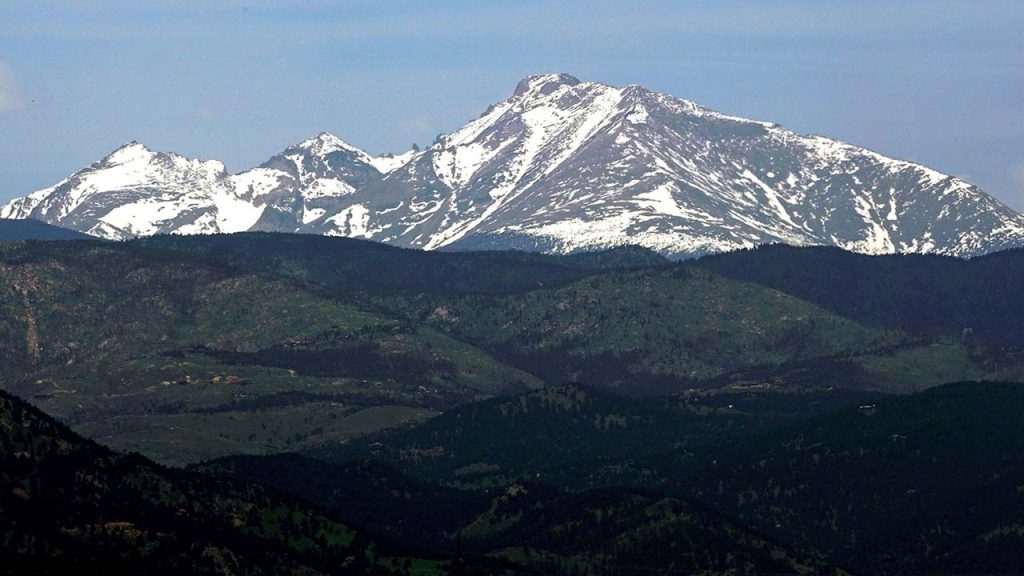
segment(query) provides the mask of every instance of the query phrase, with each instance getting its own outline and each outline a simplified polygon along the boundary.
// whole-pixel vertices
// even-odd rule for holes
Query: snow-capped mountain
[[[0,209],[0,217],[31,217],[113,239],[164,232],[196,233],[258,229],[354,236],[421,248],[511,248],[563,252],[636,244],[670,255],[685,256],[774,242],[834,245],[865,253],[930,252],[967,256],[1024,244],[1024,217],[963,180],[827,138],[797,134],[777,125],[724,115],[690,102],[635,86],[619,88],[556,74],[523,79],[509,99],[490,107],[482,116],[438,140],[426,150],[375,158],[326,133],[291,147],[255,169],[229,176],[219,163],[190,160],[131,144],[57,185],[14,201]]]
[[[348,204],[342,200],[360,187],[383,176],[382,168],[394,169],[395,157],[374,158],[331,135],[323,133],[287,149],[260,166],[235,175],[228,174],[221,162],[188,159],[176,154],[151,151],[141,144],[132,142],[116,150],[100,161],[76,173],[54,186],[15,200],[0,208],[1,218],[33,218],[108,239],[122,239],[162,233],[197,234],[254,230],[296,231],[305,223]]]
[[[264,207],[261,216],[251,229],[274,231],[296,231],[305,225],[326,215],[335,213],[349,204],[348,199],[361,188],[383,176],[383,168],[390,168],[389,158],[376,159],[331,134],[322,133],[317,136],[287,149],[258,167],[232,177],[235,189],[253,203]]]
[[[259,216],[259,209],[238,196],[224,167],[220,162],[193,160],[174,154],[153,152],[135,141],[114,151],[102,160],[76,173],[54,186],[15,200],[3,207],[0,211],[6,218],[33,218],[97,236],[114,239],[170,232],[186,234],[216,231],[240,231],[250,228]]]

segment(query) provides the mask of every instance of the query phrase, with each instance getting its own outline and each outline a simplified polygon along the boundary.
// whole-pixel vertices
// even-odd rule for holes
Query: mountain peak
[[[318,155],[324,155],[339,151],[344,151],[363,152],[340,138],[327,132],[320,132],[319,134],[300,143],[297,147]]]
[[[144,145],[134,140],[133,140],[116,149],[103,159],[102,163],[109,165],[118,165],[140,160],[147,160],[155,154]]]
[[[561,86],[574,86],[582,82],[573,76],[563,73],[548,73],[550,74],[528,76],[518,83],[515,92],[516,96],[522,95],[533,92],[544,95],[549,93]]]

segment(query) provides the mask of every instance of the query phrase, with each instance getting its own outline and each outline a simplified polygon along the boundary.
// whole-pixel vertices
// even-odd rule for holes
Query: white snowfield
[[[828,138],[797,134],[775,124],[724,115],[690,102],[634,86],[619,88],[554,74],[524,78],[511,97],[424,150],[375,157],[327,133],[293,146],[258,167],[231,176],[220,162],[188,159],[175,154],[152,152],[134,141],[52,187],[15,200],[0,208],[0,218],[34,218],[113,240],[160,233],[191,234],[269,230],[356,237],[428,249],[514,248],[562,253],[637,244],[671,256],[681,257],[779,242],[797,245],[832,245],[864,253],[918,252],[968,256],[1024,245],[1024,217],[963,180]]]

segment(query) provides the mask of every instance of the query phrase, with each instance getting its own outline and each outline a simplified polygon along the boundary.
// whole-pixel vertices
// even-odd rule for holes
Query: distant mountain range
[[[248,231],[278,231],[347,236],[428,249],[517,249],[564,253],[636,244],[672,257],[684,257],[771,243],[836,246],[869,254],[901,252],[970,256],[1024,245],[1024,217],[964,180],[824,137],[799,135],[775,124],[722,115],[697,104],[636,86],[618,88],[557,73],[522,79],[509,99],[491,106],[480,117],[423,149],[376,158],[326,132],[289,148],[256,168],[230,175],[221,162],[196,160],[130,143],[57,184],[12,201],[0,208],[2,218],[33,218],[111,240],[166,233],[193,234]]]

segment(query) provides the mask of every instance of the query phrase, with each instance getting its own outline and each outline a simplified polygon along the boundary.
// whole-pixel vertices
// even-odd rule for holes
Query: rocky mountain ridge
[[[0,208],[0,218],[33,218],[113,240],[163,233],[194,234],[259,230],[349,236],[426,249],[517,249],[564,253],[634,244],[678,258],[767,244],[830,245],[868,254],[903,252],[970,256],[1024,245],[1024,217],[967,182],[911,162],[891,159],[866,149],[819,136],[802,136],[778,125],[721,114],[695,103],[633,85],[619,88],[558,73],[524,78],[509,99],[491,106],[484,114],[421,151],[375,157],[326,132],[289,148],[256,168],[230,175],[218,161],[202,161],[148,149],[134,141],[52,187],[15,200]]]

